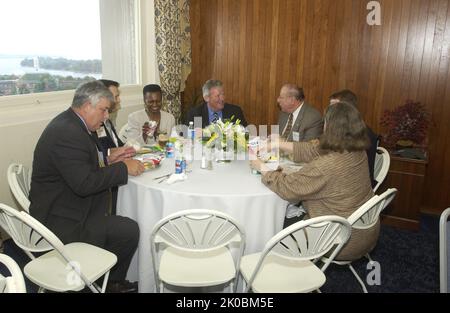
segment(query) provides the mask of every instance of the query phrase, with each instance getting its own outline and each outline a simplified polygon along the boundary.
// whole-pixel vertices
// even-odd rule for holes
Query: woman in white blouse
[[[162,133],[170,134],[172,129],[175,125],[175,119],[172,114],[161,110],[162,100],[162,93],[160,85],[151,84],[145,86],[143,89],[144,103],[144,109],[130,114],[128,117],[128,123],[127,138],[136,140],[141,144],[149,144],[154,143],[158,135]]]

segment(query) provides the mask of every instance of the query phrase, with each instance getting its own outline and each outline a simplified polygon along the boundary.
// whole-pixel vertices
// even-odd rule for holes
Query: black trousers
[[[116,215],[117,205],[118,191],[118,187],[116,186],[111,188],[111,215]]]
[[[103,248],[115,254],[118,259],[117,264],[112,269],[110,273],[110,281],[121,281],[125,279],[127,272],[133,256],[137,248],[139,240],[139,227],[135,221],[125,217],[119,216],[110,216],[106,218],[107,224],[106,231],[107,229],[105,246]]]
[[[85,242],[107,250],[115,254],[118,260],[115,266],[111,269],[109,279],[111,281],[124,281],[132,258],[137,248],[139,240],[139,228],[137,223],[133,220],[129,218],[121,216],[109,216],[98,216],[95,218],[91,218],[85,223],[84,227],[80,227],[78,223],[72,220],[58,216],[51,216],[48,221],[47,225],[58,237],[64,244],[75,242]]]

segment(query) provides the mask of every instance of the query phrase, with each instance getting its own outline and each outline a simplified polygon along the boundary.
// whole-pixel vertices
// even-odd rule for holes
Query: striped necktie
[[[219,118],[219,116],[217,112],[214,112],[213,114],[213,118],[211,122],[212,123],[218,122],[217,121]]]
[[[282,138],[286,139],[288,138],[290,134],[292,129],[293,119],[293,113],[290,113],[288,119],[287,125],[282,135]]]

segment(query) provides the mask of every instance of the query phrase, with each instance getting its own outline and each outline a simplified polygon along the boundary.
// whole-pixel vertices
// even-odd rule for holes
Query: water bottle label
[[[182,164],[182,160],[175,160],[175,174],[181,174],[183,171]]]
[[[169,158],[173,158],[174,156],[174,144],[169,142],[168,144],[167,142],[166,149],[166,157]]]

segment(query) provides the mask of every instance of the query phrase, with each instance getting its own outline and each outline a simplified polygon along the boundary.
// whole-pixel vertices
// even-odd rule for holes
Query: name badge
[[[105,137],[107,137],[107,134],[105,129],[104,126],[100,127],[96,132],[97,132],[97,136],[100,138]]]
[[[300,141],[300,136],[299,132],[294,132],[292,133],[293,141],[299,142],[297,141]]]

